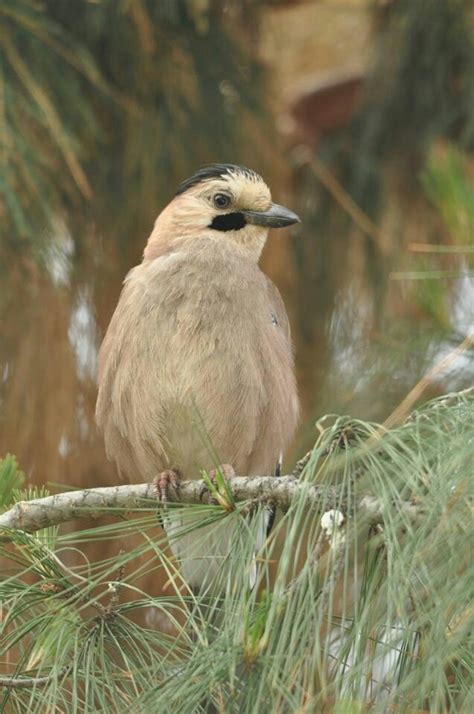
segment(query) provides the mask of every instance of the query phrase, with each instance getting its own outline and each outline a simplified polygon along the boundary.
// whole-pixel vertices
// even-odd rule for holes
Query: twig
[[[312,454],[312,450],[309,450],[303,457],[297,461],[293,470],[290,476],[298,477],[301,475],[304,469],[309,462]]]
[[[470,253],[474,252],[474,246],[454,245],[449,245],[427,244],[421,243],[410,243],[407,248],[412,252],[435,253],[458,254]]]
[[[358,205],[340,183],[335,176],[320,159],[304,147],[299,147],[295,150],[296,156],[296,161],[301,165],[307,164],[326,189],[362,232],[368,236],[382,249],[386,242],[380,229]]]
[[[10,541],[15,530],[34,532],[50,526],[82,518],[96,518],[106,515],[123,515],[124,510],[130,512],[158,507],[153,484],[143,483],[72,491],[29,501],[18,502],[11,509],[0,515],[0,540]],[[236,502],[249,501],[272,504],[286,512],[295,498],[303,497],[309,509],[320,510],[334,507],[345,508],[338,488],[304,482],[290,475],[277,478],[273,476],[235,477],[229,481],[229,487]],[[193,504],[216,504],[203,480],[188,480],[180,483],[178,487],[170,486],[168,493],[170,503]],[[376,497],[361,495],[356,506],[374,522],[383,521],[384,513],[389,506]],[[415,519],[421,510],[410,502],[397,503],[397,509],[402,511],[411,519]]]
[[[434,365],[430,371],[418,382],[382,425],[382,430],[387,430],[403,422],[411,411],[415,403],[426,389],[438,375],[445,371],[456,359],[468,349],[474,346],[474,333],[471,333],[455,348],[447,354],[444,358]]]
[[[107,606],[104,610],[103,616],[108,619],[112,619],[116,614],[117,607],[119,603],[120,592],[122,588],[124,575],[125,575],[125,564],[122,564],[119,568],[116,581],[109,583],[110,598]],[[119,554],[120,556],[125,553],[122,549]]]
[[[19,688],[25,688],[38,686],[46,684],[60,677],[68,676],[72,668],[71,666],[65,666],[58,673],[54,673],[40,677],[6,677],[0,676],[0,687]]]

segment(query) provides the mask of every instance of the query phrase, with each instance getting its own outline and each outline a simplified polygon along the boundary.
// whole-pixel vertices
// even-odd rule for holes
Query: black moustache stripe
[[[248,224],[244,216],[241,212],[235,212],[226,214],[219,215],[214,218],[210,225],[211,228],[217,230],[225,232],[233,230],[239,230]]]

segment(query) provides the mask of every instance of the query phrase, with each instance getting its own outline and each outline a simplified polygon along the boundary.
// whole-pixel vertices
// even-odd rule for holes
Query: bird
[[[242,166],[221,163],[203,166],[181,184],[171,202],[159,213],[144,250],[142,262],[127,273],[123,288],[99,352],[96,421],[104,437],[107,455],[128,478],[155,482],[164,501],[167,484],[183,479],[200,478],[203,470],[215,474],[218,465],[225,476],[274,474],[281,467],[281,457],[292,441],[299,420],[299,405],[294,366],[294,355],[288,316],[279,291],[258,265],[270,229],[300,223],[299,217],[287,208],[272,202],[270,190],[258,172]],[[194,532],[173,538],[171,545],[186,583],[197,591],[215,575],[218,557],[224,558],[232,540],[225,524],[219,532],[206,525],[199,539]],[[177,532],[184,521],[171,514],[164,523],[169,537]],[[267,527],[272,513],[268,510],[263,528]]]

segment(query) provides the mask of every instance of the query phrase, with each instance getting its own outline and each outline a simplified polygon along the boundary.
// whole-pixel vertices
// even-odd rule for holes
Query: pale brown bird
[[[142,263],[129,272],[99,354],[99,389],[96,412],[97,423],[103,431],[108,456],[133,480],[150,480],[165,471],[165,482],[171,468],[183,478],[200,478],[201,469],[210,470],[218,464],[230,464],[238,475],[270,474],[293,437],[299,415],[289,323],[284,304],[276,287],[257,266],[269,229],[299,223],[298,215],[272,202],[270,191],[261,177],[247,168],[223,163],[203,167],[181,185],[174,198],[158,217],[145,249]],[[215,567],[215,556],[225,556],[231,537],[224,527],[221,533],[185,535],[171,544],[180,561],[183,574],[190,585],[200,587]],[[183,522],[166,520],[168,534],[173,533]],[[203,428],[213,449],[203,440]]]

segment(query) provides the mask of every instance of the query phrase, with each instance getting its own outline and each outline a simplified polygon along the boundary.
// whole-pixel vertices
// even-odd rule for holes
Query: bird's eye
[[[218,193],[214,195],[213,200],[214,204],[216,208],[223,209],[228,207],[230,203],[230,199],[227,195],[219,193]]]

